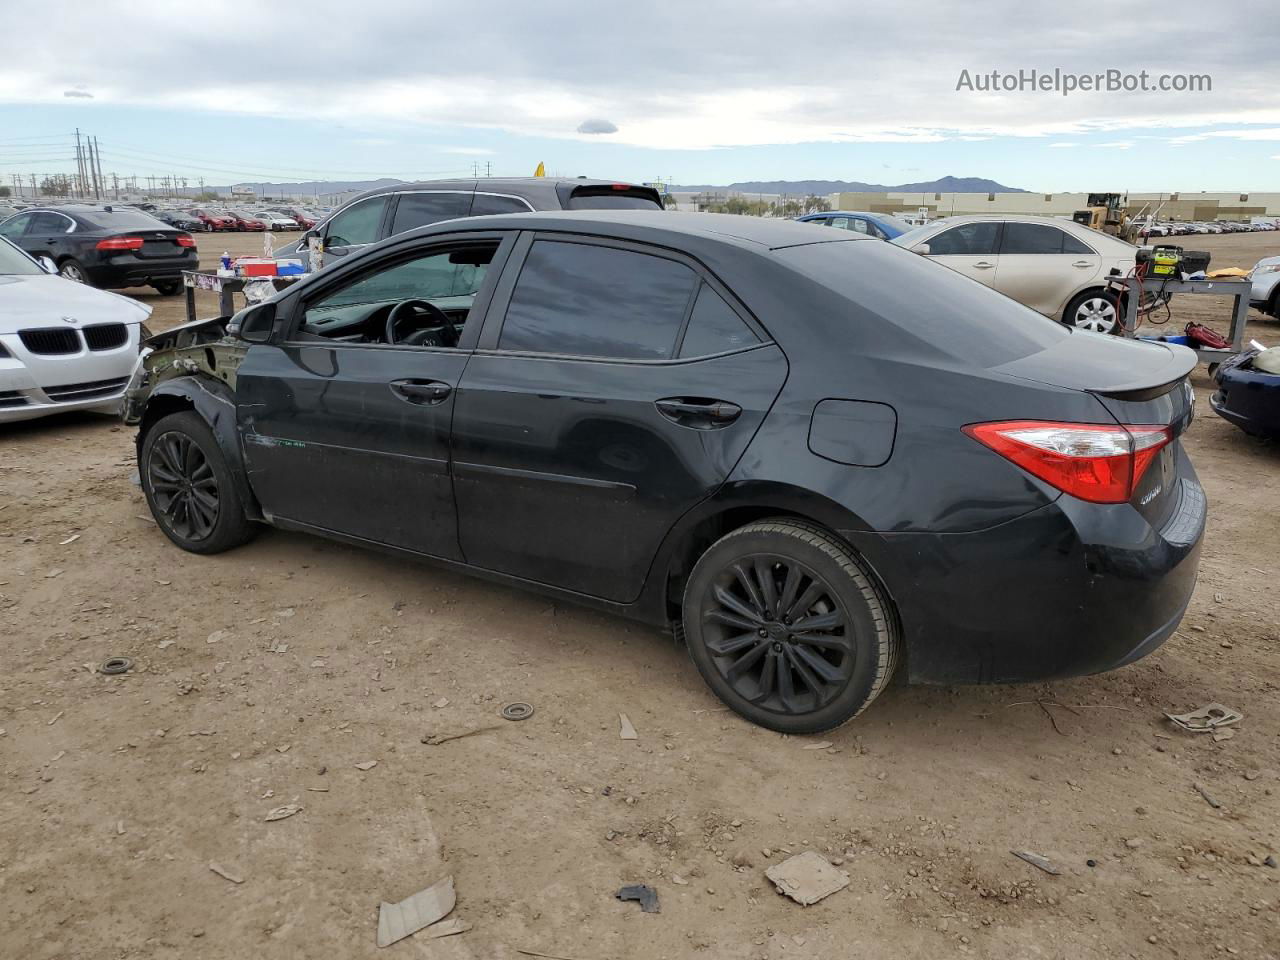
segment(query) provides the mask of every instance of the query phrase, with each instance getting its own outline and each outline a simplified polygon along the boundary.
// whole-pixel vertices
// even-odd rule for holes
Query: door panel
[[[777,345],[767,344],[741,352],[685,362],[656,364],[482,353],[473,356],[461,383],[453,424],[455,487],[462,550],[468,563],[622,603],[636,599],[661,540],[679,517],[721,484],[746,448],[786,377],[786,361]],[[712,399],[739,406],[742,413],[699,417],[697,408]],[[687,401],[694,410],[689,416],[658,407],[658,400]]]
[[[988,286],[994,286],[1001,223],[997,221],[974,221],[949,228],[929,239],[930,258]]]
[[[1072,294],[1096,279],[1102,270],[1101,257],[1054,225],[1012,221],[1005,225],[994,287],[1006,295],[1052,318],[1059,318]]]
[[[238,412],[250,484],[267,514],[444,558],[458,559],[456,517],[448,468],[450,420],[453,414],[454,392],[469,355],[464,351],[289,344],[251,347],[238,371]]]

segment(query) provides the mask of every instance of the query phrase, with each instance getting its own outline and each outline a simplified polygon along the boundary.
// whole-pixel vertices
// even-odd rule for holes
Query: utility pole
[[[113,199],[117,201],[119,200],[119,183],[118,176],[113,172],[111,175],[113,187]]]
[[[96,134],[93,139],[95,162],[96,173],[101,192],[105,197],[106,191],[106,182],[101,170],[100,151]]]
[[[490,177],[492,176],[491,171],[491,162],[487,160],[485,164],[486,166],[486,178]]]
[[[77,126],[75,131],[76,147],[76,158],[78,174],[81,184],[84,182],[85,168],[82,155],[80,131]]]

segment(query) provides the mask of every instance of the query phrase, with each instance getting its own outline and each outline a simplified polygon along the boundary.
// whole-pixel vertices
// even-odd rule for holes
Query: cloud
[[[62,95],[65,98],[93,98],[93,94],[87,91],[79,89],[65,90]]]
[[[1136,144],[1131,140],[1124,141],[1117,141],[1101,143],[1096,146],[1101,148],[1106,148],[1126,150],[1131,148]]]
[[[51,17],[38,5],[11,5],[0,33],[0,103],[55,103],[87,77],[111,77],[93,92],[98,102],[149,109],[259,116],[355,127],[373,137],[469,130],[531,138],[583,139],[608,131],[608,143],[668,151],[795,143],[935,143],[963,138],[1063,138],[1102,133],[1121,138],[1145,129],[1173,138],[1185,130],[1280,126],[1272,31],[1205,31],[1197,21],[1166,18],[1155,30],[1097,32],[1097,4],[1029,5],[1023,0],[985,0],[981,18],[965,5],[922,0],[869,5],[837,0],[809,0],[802,14],[783,15],[766,0],[649,0],[649,22],[679,24],[679,29],[636,30],[608,12],[585,18],[574,0],[493,0],[463,34],[441,29],[438,7],[406,0],[364,0],[359,18],[351,18],[348,0],[309,0],[308,17],[317,22],[341,22],[342,30],[320,32],[303,44],[282,43],[273,30],[247,32],[215,57],[187,57],[175,71],[172,51],[206,46],[208,25],[177,10],[169,0],[131,0],[129,18]],[[1102,72],[1118,64],[1160,73],[1209,73],[1213,92],[1167,96],[1137,93],[957,92],[960,71],[1066,70],[1081,74]],[[875,36],[852,57],[814,57],[812,44],[761,42],[800,25],[807,37]],[[1226,0],[1214,11],[1223,22],[1265,23],[1275,16],[1269,0]],[[263,64],[271,64],[271,75],[294,78],[286,96],[262,96]],[[923,60],[904,70],[902,50],[925,51]],[[598,132],[583,118],[606,118]],[[466,133],[445,132],[455,142],[467,143]],[[74,60],[50,54],[74,49]]]
[[[436,147],[435,150],[440,153],[470,156],[490,156],[495,155],[495,151],[491,149],[482,147],[454,146],[447,146],[445,147]]]
[[[604,119],[588,119],[579,124],[576,129],[579,134],[612,134],[618,132],[618,127],[611,121]]]
[[[1073,142],[1057,142],[1047,145],[1051,148],[1073,148],[1079,146],[1080,144]]]

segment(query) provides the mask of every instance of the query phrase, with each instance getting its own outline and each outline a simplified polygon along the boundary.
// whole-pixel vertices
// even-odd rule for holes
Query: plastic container
[[[282,276],[293,276],[305,274],[307,272],[303,262],[299,259],[282,259],[276,261],[277,269],[277,275]]]
[[[239,275],[243,277],[265,277],[277,275],[277,265],[275,260],[263,258],[242,257],[236,260],[236,268]]]

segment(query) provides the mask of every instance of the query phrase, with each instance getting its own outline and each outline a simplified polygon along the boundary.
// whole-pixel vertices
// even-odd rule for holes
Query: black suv
[[[1206,500],[1179,438],[1191,421],[1192,350],[1071,331],[975,281],[891,244],[799,223],[710,214],[588,211],[460,219],[390,238],[235,316],[171,329],[151,340],[126,401],[126,420],[137,424],[140,482],[159,529],[184,550],[210,554],[245,542],[262,522],[426,558],[678,630],[710,688],[746,718],[784,732],[818,732],[857,715],[884,687],[899,661],[912,682],[1039,680],[1114,668],[1151,652],[1176,628],[1195,585]]]
[[[391,185],[371,190],[352,199],[296,241],[274,252],[275,258],[305,258],[309,237],[316,236],[323,238],[325,266],[355,250],[391,236],[448,219],[548,210],[625,209],[663,209],[661,197],[652,187],[583,178],[570,179],[531,177],[431,181]]]
[[[52,263],[63,278],[104,288],[150,285],[163,295],[174,295],[182,290],[182,271],[198,268],[198,253],[191,233],[176,229],[148,213],[132,207],[70,205],[26,210],[0,223],[0,234],[39,260]]]

